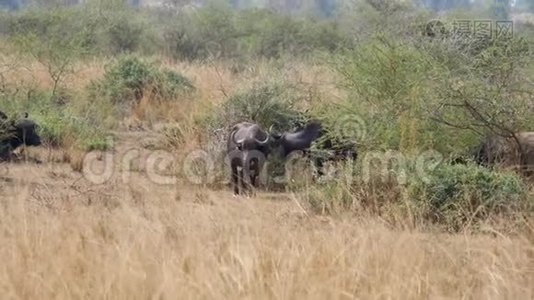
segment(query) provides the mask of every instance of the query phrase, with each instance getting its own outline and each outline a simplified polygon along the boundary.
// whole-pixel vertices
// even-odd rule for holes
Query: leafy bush
[[[178,19],[171,12],[154,9],[133,9],[122,1],[91,1],[80,5],[67,7],[52,7],[32,9],[23,8],[19,11],[6,14],[0,18],[0,32],[9,36],[32,33],[42,38],[63,37],[67,40],[79,40],[83,47],[91,52],[103,55],[140,52],[146,54],[154,54],[164,52],[173,58],[192,60],[216,57],[240,59],[261,57],[278,58],[286,55],[299,56],[307,56],[317,50],[331,52],[343,47],[349,47],[354,44],[349,30],[344,30],[334,19],[289,16],[266,9],[251,9],[233,10],[227,3],[210,1],[204,6],[193,11],[182,11]]]
[[[491,132],[506,136],[515,131],[528,127],[532,120],[528,107],[532,106],[534,102],[529,84],[525,82],[525,68],[533,58],[527,43],[523,38],[513,38],[509,39],[497,38],[487,41],[469,56],[469,61],[462,66],[448,71],[455,76],[445,80],[437,89],[440,101],[430,105],[428,109],[435,111],[435,118],[457,128],[465,128],[480,132]]]
[[[85,4],[67,7],[63,6],[41,7],[28,6],[18,11],[3,15],[0,21],[0,32],[11,37],[32,34],[41,38],[44,43],[47,39],[62,40],[71,44],[75,42],[92,53],[106,54],[132,53],[130,52],[153,50],[146,46],[155,44],[159,37],[153,29],[155,24],[149,24],[150,20],[141,12],[133,9],[121,1],[93,1]]]
[[[342,78],[349,95],[344,104],[359,114],[365,122],[366,126],[366,148],[371,149],[394,149],[407,150],[433,148],[447,154],[473,146],[474,133],[496,132],[504,135],[523,128],[529,128],[530,117],[528,108],[534,104],[531,89],[525,79],[525,70],[532,58],[532,53],[528,51],[528,45],[524,39],[515,37],[511,39],[498,38],[490,39],[460,38],[454,35],[433,39],[407,38],[386,33],[377,33],[374,37],[358,45],[356,49],[343,51],[332,59],[334,68]]]
[[[103,78],[92,85],[92,91],[98,95],[103,97],[115,104],[130,105],[139,101],[143,96],[147,92],[161,99],[167,100],[174,99],[180,94],[191,90],[194,88],[191,82],[187,78],[176,72],[169,70],[161,69],[150,63],[133,56],[128,55],[120,58],[117,63],[110,66],[106,71]]]
[[[336,214],[351,212],[366,212],[379,216],[388,222],[394,223],[400,220],[404,223],[408,220],[413,225],[435,224],[449,231],[459,231],[465,229],[476,229],[483,223],[491,223],[501,218],[516,222],[523,216],[534,210],[534,199],[529,198],[527,186],[518,175],[511,173],[501,173],[471,164],[463,164],[452,165],[445,163],[436,164],[437,160],[428,160],[423,166],[418,158],[401,154],[392,156],[378,155],[376,161],[366,154],[361,154],[356,165],[352,166],[347,164],[344,168],[337,168],[337,177],[309,187],[303,197],[313,210],[319,213]]]
[[[0,104],[4,112],[10,116],[16,117],[21,116],[24,112],[28,112],[30,118],[38,124],[43,143],[55,147],[76,147],[83,150],[100,149],[105,149],[109,146],[106,139],[106,129],[101,118],[93,122],[80,111],[76,107],[70,106],[70,102],[62,106],[56,104],[55,99],[49,91],[37,91],[28,91],[27,97],[20,97],[15,94],[11,94],[0,96]],[[92,118],[99,117],[95,114]]]
[[[90,19],[91,15],[82,9],[75,8],[55,7],[56,8],[44,9],[32,8],[24,9],[19,12],[8,14],[3,21],[4,33],[10,37],[16,39],[20,37],[31,36],[35,36],[44,46],[49,45],[61,46],[63,51],[73,51],[68,48],[73,47],[81,56],[82,50],[86,51],[95,50],[97,46],[94,28],[97,23]],[[33,49],[25,49],[24,50],[30,51]]]
[[[253,55],[262,57],[275,58],[279,58],[285,56],[290,56],[305,57],[314,51],[319,51],[334,52],[341,48],[349,48],[353,46],[352,41],[347,33],[340,29],[340,27],[330,20],[318,20],[306,18],[298,18],[272,13],[264,13],[255,18],[248,19],[246,15],[243,16],[247,22],[242,25],[246,28],[253,28],[257,31],[250,32],[249,46],[253,51]],[[253,26],[249,23],[252,19],[256,22],[262,22]]]
[[[178,95],[184,91],[189,91],[194,89],[192,82],[186,77],[174,71],[170,70],[162,70],[158,78],[156,78],[160,85],[158,88],[158,91],[163,98],[170,98],[174,97]]]
[[[497,216],[509,217],[524,211],[531,211],[534,203],[528,199],[527,189],[520,177],[514,174],[499,173],[475,165],[450,165],[444,164],[433,171],[430,175],[427,182],[421,181],[414,182],[411,187],[411,196],[422,209],[424,218],[442,224],[446,224],[449,229],[457,231],[469,225],[473,225]]]
[[[435,84],[434,79],[441,71],[440,67],[432,64],[427,54],[413,47],[410,43],[391,36],[386,35],[376,37],[360,45],[356,49],[346,51],[332,60],[334,69],[342,76],[342,84],[350,93],[345,105],[362,119],[365,125],[366,145],[369,149],[415,149],[433,146],[431,135],[428,130],[431,123],[426,115],[425,105],[435,100],[433,88]]]
[[[112,52],[116,54],[123,53],[129,53],[138,50],[141,46],[145,26],[149,24],[143,24],[137,21],[137,20],[126,14],[115,14],[114,18],[110,20],[110,24],[104,30],[102,37],[106,38],[106,43]]]
[[[192,14],[185,13],[182,18],[170,21],[164,28],[165,42],[170,55],[176,58],[192,60],[214,57],[241,59],[261,57],[274,58],[279,58],[287,55],[303,57],[308,55],[315,50],[332,52],[344,46],[352,46],[352,40],[349,34],[341,29],[333,20],[318,20],[302,17],[293,17],[281,14],[265,9],[245,9],[236,11],[221,3],[217,4],[209,4]]]
[[[298,93],[290,86],[278,83],[263,83],[243,92],[236,93],[226,100],[211,120],[211,127],[215,129],[220,128],[225,128],[238,122],[245,121],[255,122],[266,129],[274,125],[279,130],[288,130],[301,122],[304,117],[297,109],[298,100],[300,99]]]

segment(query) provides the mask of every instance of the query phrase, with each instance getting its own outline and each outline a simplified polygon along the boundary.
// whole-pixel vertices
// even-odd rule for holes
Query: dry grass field
[[[255,198],[235,197],[228,186],[221,184],[194,185],[183,174],[184,157],[196,150],[205,150],[212,134],[199,124],[218,112],[218,105],[235,95],[264,83],[290,83],[304,96],[297,109],[302,111],[346,100],[354,90],[340,87],[341,80],[335,70],[310,61],[288,59],[282,63],[259,59],[243,66],[225,61],[179,62],[155,54],[147,59],[189,78],[196,88],[195,93],[165,102],[148,92],[120,119],[97,99],[90,98],[87,86],[104,76],[107,64],[115,62],[114,57],[75,61],[60,83],[65,91],[73,93],[65,105],[69,113],[54,115],[55,103],[44,109],[50,128],[63,130],[60,145],[24,149],[23,157],[31,159],[0,164],[0,299],[534,299],[534,219],[530,218],[516,230],[505,230],[489,222],[481,229],[447,233],[441,227],[410,221],[404,213],[387,220],[379,214],[363,210],[330,215],[317,213],[303,195],[310,192],[306,189],[293,192],[259,190]],[[50,91],[54,84],[45,65],[0,45],[0,81],[5,87],[5,99],[31,100],[29,91]],[[85,107],[102,114],[93,118],[100,122],[112,118],[115,126],[108,134],[115,136],[112,147],[104,152],[85,153],[65,117],[92,119]],[[439,140],[448,138],[425,135],[415,111],[399,116],[407,121],[395,123],[394,117],[370,118],[366,128],[371,134],[378,122],[393,120],[384,136],[402,135],[399,144],[407,149],[416,149],[421,137]],[[357,202],[372,202],[384,195],[399,196],[386,184],[381,184],[378,191],[360,190],[350,196]],[[426,101],[424,89],[416,87],[397,97]],[[391,61],[405,67],[405,74],[412,74],[404,56],[401,50]],[[384,110],[392,105],[385,102],[371,107],[362,115]],[[317,193],[323,196],[344,194],[343,186],[332,192]],[[378,66],[362,66],[373,75]],[[388,88],[392,80],[385,77],[381,82]],[[167,128],[176,128],[176,136],[168,135]],[[503,171],[503,181],[513,177]],[[26,103],[22,107],[40,110]],[[525,185],[533,193],[532,182]],[[375,94],[374,86],[367,96]],[[515,222],[505,218],[506,225]]]
[[[214,190],[181,184],[159,185],[149,179],[141,166],[128,173],[119,167],[109,181],[99,185],[90,182],[66,164],[46,162],[42,164],[21,163],[2,166],[0,218],[0,293],[4,299],[254,299],[531,299],[534,295],[534,228],[509,237],[498,233],[480,235],[468,234],[448,235],[424,230],[391,228],[376,218],[364,216],[353,218],[319,216],[309,213],[296,195],[277,193],[261,193],[255,198],[234,198],[228,190]],[[156,132],[120,132],[115,154],[134,149],[145,136],[158,137]],[[149,151],[137,146],[142,158]]]

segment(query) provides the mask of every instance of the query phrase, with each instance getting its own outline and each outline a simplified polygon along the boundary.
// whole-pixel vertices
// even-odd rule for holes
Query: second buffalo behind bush
[[[9,120],[7,116],[2,112],[0,112],[0,160],[7,160],[11,159],[14,150],[23,145],[30,146],[38,146],[42,144],[41,139],[37,132],[38,126],[34,121],[28,118],[27,112],[24,117],[17,120]]]

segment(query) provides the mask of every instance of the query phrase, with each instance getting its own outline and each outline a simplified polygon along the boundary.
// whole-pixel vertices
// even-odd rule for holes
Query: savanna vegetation
[[[26,112],[39,124],[43,146],[24,150],[44,163],[4,164],[12,171],[1,176],[0,253],[7,258],[0,269],[0,293],[11,298],[174,298],[178,295],[197,298],[362,298],[376,297],[531,298],[534,293],[534,182],[513,166],[483,167],[472,161],[472,152],[488,134],[509,137],[520,131],[534,131],[534,22],[525,17],[514,23],[513,33],[503,31],[495,21],[530,11],[529,0],[504,9],[487,0],[446,9],[439,17],[443,25],[430,30],[427,24],[438,17],[436,12],[406,1],[355,0],[341,2],[327,14],[284,12],[250,6],[237,9],[224,1],[208,1],[198,9],[182,5],[181,1],[167,1],[165,7],[136,7],[117,1],[92,1],[75,5],[43,0],[14,10],[0,10],[0,110],[14,118]],[[295,129],[311,119],[320,119],[335,142],[354,141],[359,159],[332,166],[326,177],[313,180],[314,169],[306,160],[269,158],[259,195],[253,199],[233,199],[227,186],[228,170],[224,160],[227,132],[234,123],[247,120],[280,132]],[[135,156],[139,153],[166,153],[167,164],[150,178],[120,173],[98,186],[85,178],[88,154],[97,154],[98,161],[106,161],[106,153],[128,153]],[[133,166],[121,156],[117,157],[118,170],[145,171],[152,162],[143,154]],[[471,20],[471,35],[459,30],[457,20]],[[477,19],[492,22],[486,32],[476,26]],[[171,184],[157,185],[153,178],[171,178]]]

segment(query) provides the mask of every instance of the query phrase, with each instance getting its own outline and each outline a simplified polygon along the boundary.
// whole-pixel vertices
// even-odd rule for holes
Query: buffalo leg
[[[255,195],[257,186],[258,170],[256,167],[251,174],[250,178],[251,182],[251,187],[253,195]]]
[[[235,195],[238,195],[239,193],[239,188],[238,183],[239,185],[238,179],[239,181],[237,165],[233,163],[232,163],[231,169],[232,167],[232,175],[231,173],[232,179],[233,191]]]
[[[247,185],[245,173],[245,169],[246,168],[242,167],[239,173],[239,175],[241,183],[241,189],[243,194],[246,194],[247,190]]]
[[[257,185],[256,179],[257,181],[257,176],[255,173],[250,175],[250,181],[251,181],[250,185],[252,189],[256,188],[257,187],[256,183]]]
[[[251,160],[250,168],[251,174],[250,172],[251,185],[252,187],[256,187],[257,185],[256,180],[258,176],[259,170],[259,162],[257,158],[253,158],[255,159]]]
[[[243,171],[242,175],[243,181],[243,189],[244,189],[247,196],[251,195],[254,182],[253,178],[254,174],[253,168],[255,167],[254,160],[254,158],[247,157],[247,158],[243,160]]]
[[[251,195],[255,195],[255,191],[256,175],[250,175],[250,180],[251,182],[249,188],[249,194]]]

